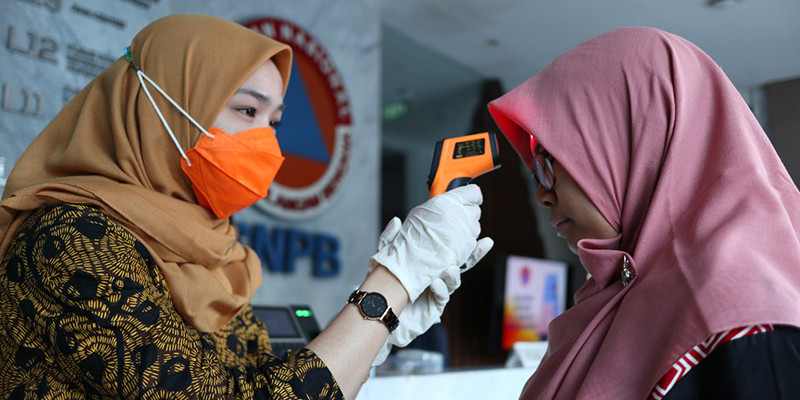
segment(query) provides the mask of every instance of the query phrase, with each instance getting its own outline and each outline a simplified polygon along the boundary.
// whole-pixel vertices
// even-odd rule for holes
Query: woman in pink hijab
[[[758,122],[725,74],[704,52],[683,38],[652,28],[619,28],[585,41],[555,60],[551,65],[488,106],[499,127],[535,175],[537,204],[550,209],[551,224],[577,254],[591,277],[575,295],[575,305],[553,321],[549,328],[549,348],[543,360],[522,391],[522,399],[573,399],[800,398],[800,220],[800,195]]]

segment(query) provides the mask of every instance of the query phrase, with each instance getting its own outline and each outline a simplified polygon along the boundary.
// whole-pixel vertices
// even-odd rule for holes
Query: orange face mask
[[[140,69],[136,68],[137,75],[143,89],[163,124],[182,156],[181,167],[192,183],[192,189],[200,205],[213,211],[218,218],[227,218],[236,212],[248,207],[267,195],[268,189],[284,159],[282,155],[273,129],[265,127],[251,129],[232,135],[218,128],[212,127],[207,131],[145,74]],[[204,134],[188,152],[184,153],[175,136],[152,97],[145,84],[145,80],[155,87],[160,93]]]
[[[199,204],[213,211],[218,218],[225,218],[252,205],[260,199],[266,197],[268,189],[284,159],[281,153],[274,131],[268,127],[250,129],[233,135],[213,127],[208,130],[209,135],[202,136],[192,149],[186,152],[187,158],[181,159],[181,168],[191,181],[193,189]]]

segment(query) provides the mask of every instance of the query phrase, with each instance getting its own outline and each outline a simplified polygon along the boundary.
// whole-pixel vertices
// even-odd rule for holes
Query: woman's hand
[[[412,303],[437,279],[449,268],[465,265],[469,259],[473,265],[491,249],[492,243],[490,238],[483,238],[479,247],[477,238],[480,232],[479,220],[481,212],[482,195],[479,186],[471,184],[438,195],[411,210],[394,238],[386,243],[372,258],[370,262],[382,265],[392,272],[404,286]]]
[[[493,246],[493,240],[487,237],[477,241],[463,268],[457,263],[446,266],[438,276],[433,277],[429,284],[416,299],[411,302],[399,316],[400,323],[398,327],[389,337],[373,363],[374,366],[383,363],[391,350],[392,345],[404,347],[421,334],[425,332],[433,325],[439,322],[445,306],[453,293],[461,284],[460,274],[473,267]],[[378,253],[382,253],[384,249],[395,241],[402,228],[400,220],[396,217],[389,222],[379,238]],[[370,272],[379,265],[374,256],[369,267]],[[469,218],[474,215],[474,211],[468,211]],[[413,209],[409,216],[415,213]],[[479,199],[476,204],[481,204]]]

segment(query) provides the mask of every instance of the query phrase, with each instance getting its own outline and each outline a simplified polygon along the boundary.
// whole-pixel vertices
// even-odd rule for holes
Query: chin
[[[573,243],[569,242],[567,244],[570,251],[576,255],[580,254],[579,253],[577,243]]]

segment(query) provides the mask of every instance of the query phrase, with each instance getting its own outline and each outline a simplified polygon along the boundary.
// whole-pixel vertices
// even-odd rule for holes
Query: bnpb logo
[[[330,206],[341,188],[348,171],[352,147],[352,128],[349,97],[336,66],[321,44],[312,36],[301,28],[287,21],[274,18],[263,18],[243,24],[248,28],[291,46],[293,51],[293,62],[291,76],[284,102],[287,106],[276,134],[285,160],[269,190],[268,196],[256,203],[256,207],[270,214],[287,219],[297,220],[310,218],[320,214]]]

